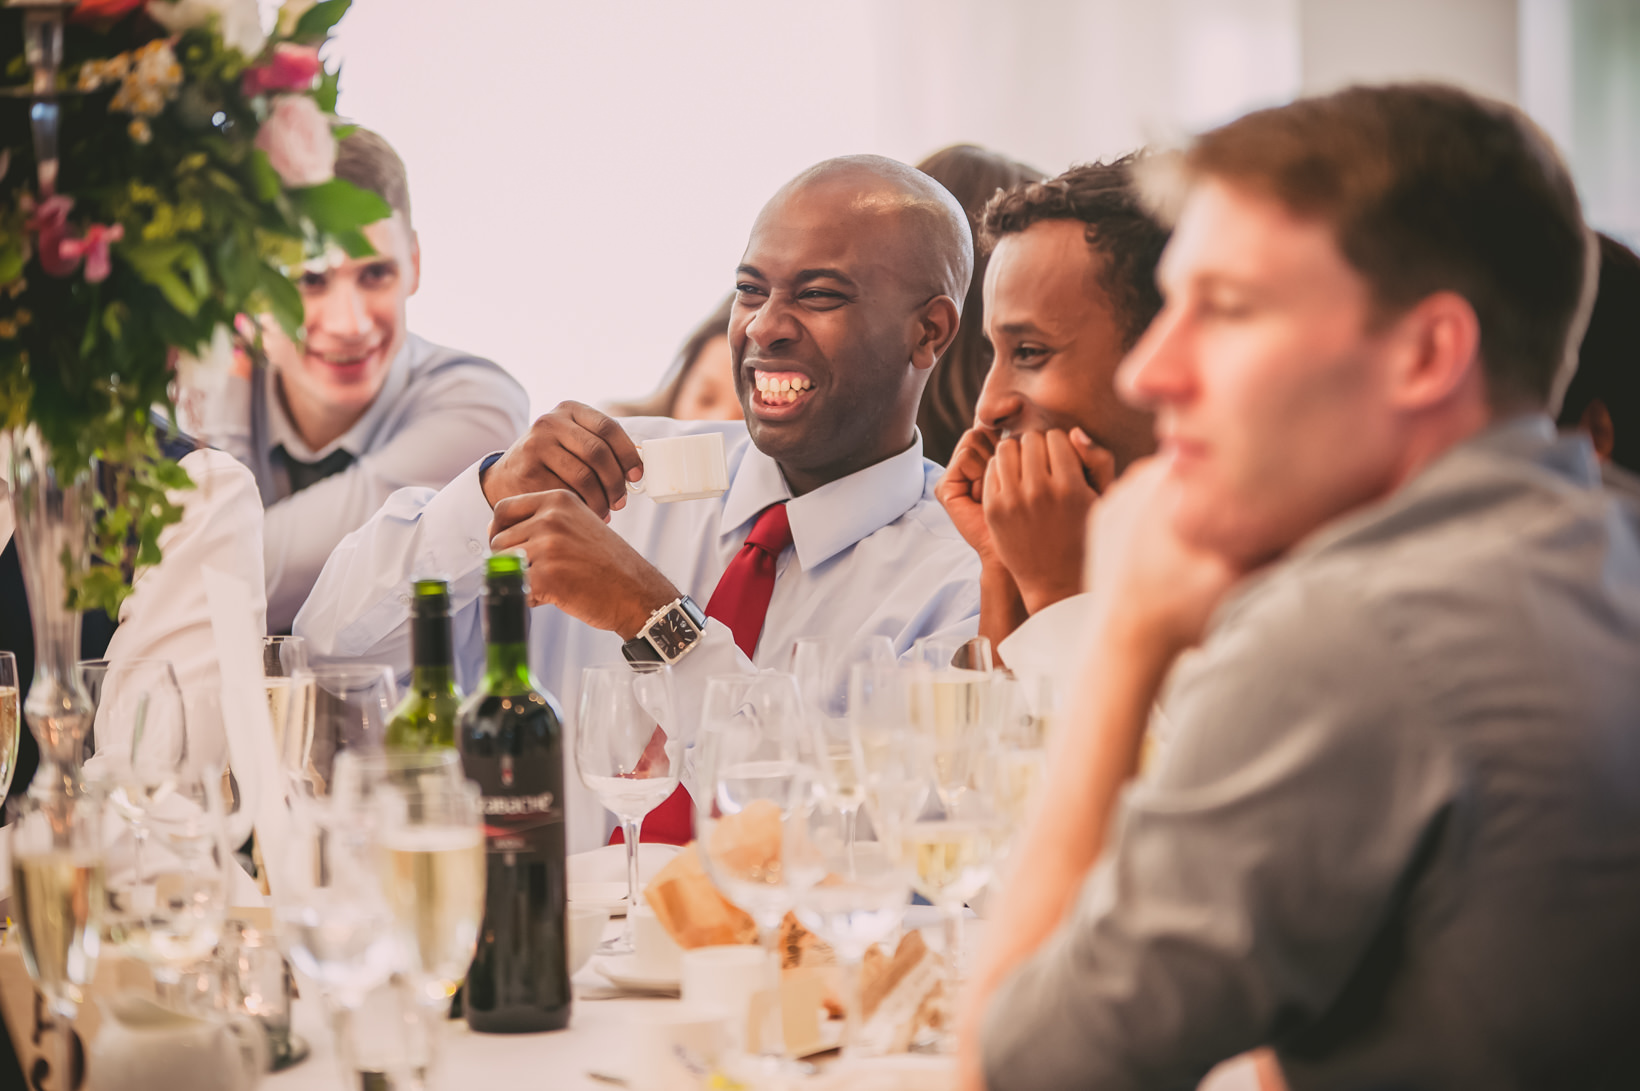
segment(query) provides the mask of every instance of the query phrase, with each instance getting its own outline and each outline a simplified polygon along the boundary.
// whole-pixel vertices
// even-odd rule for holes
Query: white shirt
[[[662,505],[636,494],[612,518],[610,526],[704,609],[723,572],[745,541],[756,515],[771,503],[786,501],[794,545],[782,554],[761,639],[751,660],[738,651],[726,626],[709,622],[698,646],[674,668],[676,715],[686,734],[697,719],[707,676],[757,668],[787,668],[793,640],[810,635],[882,634],[903,654],[920,637],[943,632],[970,634],[977,630],[979,562],[933,496],[941,468],[921,457],[920,435],[907,451],[795,499],[775,462],[754,447],[742,422],[685,422],[634,417],[620,422],[634,441],[708,431],[724,434],[730,486],[722,498]],[[491,514],[474,465],[441,491],[408,488],[394,495],[374,518],[337,547],[295,624],[315,660],[351,658],[388,663],[404,677],[409,668],[408,580],[419,575],[443,575],[451,580],[458,671],[467,683],[477,682],[484,656],[478,603]],[[589,665],[622,661],[620,636],[579,623],[552,606],[532,611],[531,662],[544,686],[563,701],[570,754],[581,670]],[[565,769],[570,852],[601,845],[611,824],[570,766]]]
[[[267,512],[264,543],[269,623],[274,631],[287,631],[335,544],[367,520],[391,493],[408,486],[442,487],[475,459],[512,443],[528,425],[528,396],[507,372],[493,362],[436,345],[412,334],[392,363],[381,391],[361,418],[343,435],[317,451],[308,447],[286,414],[271,369],[259,371],[252,379],[230,378],[226,392],[210,408],[200,430],[203,438],[235,456],[253,471]],[[349,467],[293,494],[283,459],[276,453],[281,446],[292,459],[312,464],[341,449],[356,459]]]

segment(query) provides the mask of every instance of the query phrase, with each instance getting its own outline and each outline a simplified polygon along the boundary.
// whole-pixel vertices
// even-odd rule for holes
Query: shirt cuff
[[[1075,670],[1087,620],[1092,611],[1093,597],[1091,593],[1081,593],[1064,599],[1045,607],[1030,617],[998,645],[998,654],[1015,674],[1024,677],[1068,678]]]

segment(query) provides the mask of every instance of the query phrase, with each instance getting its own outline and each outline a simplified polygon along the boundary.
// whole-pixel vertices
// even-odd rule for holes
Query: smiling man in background
[[[918,638],[938,632],[973,634],[978,606],[978,561],[932,495],[940,467],[924,459],[914,419],[931,368],[955,335],[974,257],[966,217],[949,193],[915,169],[881,157],[857,156],[823,162],[785,185],[759,213],[738,271],[728,335],[744,422],[687,423],[655,418],[615,419],[571,402],[542,417],[512,448],[470,467],[442,491],[406,490],[335,551],[295,628],[318,658],[358,657],[408,667],[408,610],[400,596],[413,568],[450,574],[458,656],[473,671],[484,656],[478,605],[483,555],[492,549],[523,548],[530,560],[532,665],[572,719],[583,666],[622,658],[672,661],[678,718],[695,718],[709,674],[787,665],[797,636],[881,634],[903,653]],[[637,443],[713,431],[724,435],[730,487],[717,499],[665,504],[626,491],[643,473]],[[608,827],[602,804],[571,777],[566,810],[571,852],[601,845]],[[644,839],[688,839],[688,807],[680,794],[645,821]]]
[[[306,312],[302,340],[292,342],[270,317],[261,322],[268,364],[232,381],[227,396],[203,424],[204,439],[227,450],[253,471],[265,506],[265,566],[270,632],[287,632],[332,549],[399,488],[415,485],[441,487],[481,454],[512,442],[527,426],[527,397],[505,370],[487,360],[433,344],[407,331],[407,303],[419,286],[421,260],[403,162],[382,137],[360,128],[339,143],[335,175],[384,198],[393,215],[363,229],[377,253],[366,258],[333,257],[311,265],[297,280]]]
[[[977,402],[976,424],[961,438],[939,487],[939,499],[983,562],[980,632],[991,638],[1010,667],[1029,676],[1062,676],[1086,603],[1071,601],[1080,588],[1088,511],[1117,474],[1156,448],[1151,413],[1122,402],[1114,387],[1115,370],[1162,305],[1154,274],[1169,233],[1139,200],[1132,155],[1112,162],[1081,165],[1051,179],[1000,192],[985,208],[980,223],[982,243],[992,247],[985,283],[985,332],[996,353]]]

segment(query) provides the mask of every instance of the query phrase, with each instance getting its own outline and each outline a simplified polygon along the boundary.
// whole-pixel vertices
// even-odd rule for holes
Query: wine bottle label
[[[542,833],[548,828],[564,823],[562,803],[550,791],[532,795],[483,796],[482,803],[487,850],[492,853],[546,852],[547,846],[541,842]]]

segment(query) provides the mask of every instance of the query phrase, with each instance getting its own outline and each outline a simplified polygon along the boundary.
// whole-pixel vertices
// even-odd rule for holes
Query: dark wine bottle
[[[455,723],[462,696],[456,685],[448,583],[440,579],[415,580],[411,608],[412,675],[410,689],[395,711],[384,736],[387,749],[399,751],[421,751],[455,748]]]
[[[482,794],[487,846],[485,913],[476,951],[463,991],[468,1025],[477,1032],[520,1033],[562,1029],[570,1022],[571,992],[567,963],[563,729],[561,712],[552,696],[543,692],[529,670],[527,651],[527,606],[523,559],[515,554],[495,554],[487,560],[483,608],[488,640],[486,670],[481,685],[460,707],[457,742],[466,776],[477,783]]]

